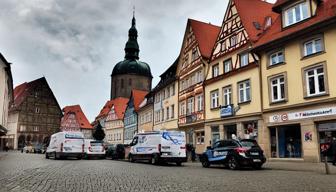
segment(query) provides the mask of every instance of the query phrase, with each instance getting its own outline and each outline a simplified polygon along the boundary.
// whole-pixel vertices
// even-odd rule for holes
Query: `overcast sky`
[[[124,58],[124,48],[131,23],[133,5],[135,5],[138,34],[138,40],[140,48],[140,60],[147,62],[150,66],[154,77],[153,82],[153,87],[157,84],[160,75],[176,58],[180,50],[187,19],[191,18],[221,26],[228,0],[135,0],[0,0],[0,51],[12,65],[12,70],[15,86],[45,76],[61,107],[68,105],[80,104],[89,121],[93,120],[110,96],[110,75],[115,64]]]

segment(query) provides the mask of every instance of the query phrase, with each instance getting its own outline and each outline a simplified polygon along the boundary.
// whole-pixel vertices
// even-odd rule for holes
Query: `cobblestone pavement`
[[[248,169],[237,171],[228,170],[220,167],[212,168],[203,168],[199,165],[195,164],[186,164],[180,167],[174,165],[154,166],[144,163],[131,163],[122,161],[104,160],[46,160],[43,155],[33,154],[24,154],[13,152],[0,154],[0,191],[24,192],[64,191],[137,191],[141,192],[162,191],[172,191],[176,192],[183,191],[289,191],[336,191],[336,175],[323,175],[322,173],[312,172],[287,171],[267,169],[257,171]]]

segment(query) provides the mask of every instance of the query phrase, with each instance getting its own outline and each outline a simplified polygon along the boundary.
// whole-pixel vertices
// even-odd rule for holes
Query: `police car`
[[[203,167],[208,167],[212,164],[222,164],[229,168],[233,170],[238,169],[242,167],[252,167],[256,169],[261,169],[263,164],[266,162],[266,159],[261,148],[259,146],[255,140],[250,139],[246,139],[238,140],[231,139],[229,140],[221,140],[214,143],[213,147],[208,147],[206,151],[199,157]]]

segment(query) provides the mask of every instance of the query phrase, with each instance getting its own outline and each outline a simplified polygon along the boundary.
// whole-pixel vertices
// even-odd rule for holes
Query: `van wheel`
[[[235,157],[233,156],[231,156],[228,161],[228,166],[231,170],[235,170],[239,168],[239,165]]]
[[[134,158],[132,154],[129,154],[129,162],[133,162],[131,163],[135,162]]]
[[[153,165],[157,165],[159,162],[159,158],[157,154],[153,154],[155,155],[152,155],[151,160],[151,164]]]
[[[47,152],[45,154],[46,159],[49,159],[49,156]]]

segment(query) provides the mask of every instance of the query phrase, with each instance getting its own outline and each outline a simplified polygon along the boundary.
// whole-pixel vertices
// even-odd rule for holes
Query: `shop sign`
[[[294,120],[304,119],[308,118],[319,117],[323,116],[336,115],[336,107],[328,107],[330,108],[325,108],[310,110],[298,112],[288,113],[284,113],[270,116],[268,120],[272,123],[279,122],[284,122]]]
[[[221,107],[220,110],[220,117],[222,118],[232,116],[234,115],[234,109],[233,105],[226,105],[228,106]]]

